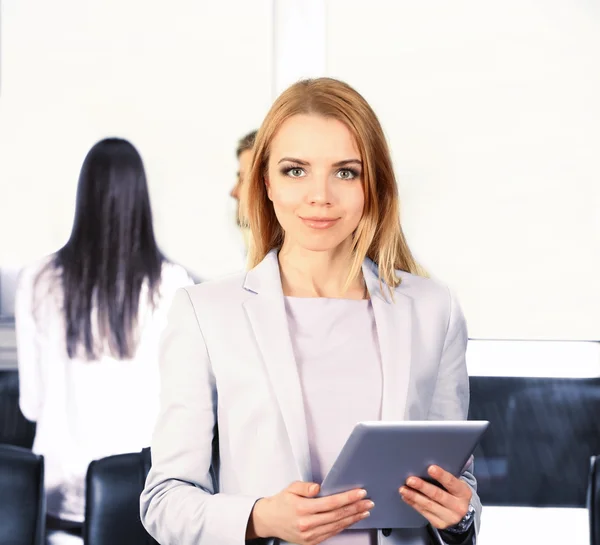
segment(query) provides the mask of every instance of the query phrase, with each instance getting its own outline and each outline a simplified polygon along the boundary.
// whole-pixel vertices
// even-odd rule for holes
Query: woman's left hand
[[[472,491],[466,482],[437,466],[433,465],[428,468],[428,474],[445,488],[441,488],[416,477],[409,477],[405,485],[399,489],[402,499],[425,517],[435,528],[442,530],[458,524],[467,514],[472,496]]]

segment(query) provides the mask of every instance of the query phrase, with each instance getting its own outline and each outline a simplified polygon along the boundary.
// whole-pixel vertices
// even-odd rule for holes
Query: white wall
[[[379,115],[390,140],[399,178],[405,225],[409,241],[423,264],[457,291],[469,319],[470,333],[474,338],[600,340],[600,69],[600,4],[583,0],[506,0],[500,3],[477,0],[393,0],[362,0],[328,0],[327,5],[327,74],[345,79],[365,95]]]
[[[244,265],[242,246],[234,222],[234,204],[227,194],[235,180],[237,139],[258,126],[272,101],[272,2],[268,0],[227,0],[216,2],[181,0],[170,2],[135,0],[3,0],[2,5],[2,73],[0,109],[0,264],[20,265],[59,248],[69,236],[79,167],[88,149],[99,139],[113,135],[127,137],[139,148],[147,167],[158,240],[168,255],[208,278],[236,270]]]
[[[326,76],[326,45],[327,41],[326,14],[326,2],[322,0],[274,0],[274,30],[274,72],[273,76],[274,96],[277,96],[288,87],[300,79]]]
[[[405,224],[411,245],[427,267],[457,290],[467,314],[471,337],[482,339],[525,339],[600,340],[600,204],[598,151],[600,141],[600,10],[584,0],[511,0],[500,5],[472,0],[414,2],[374,0],[366,6],[364,0],[230,0],[218,3],[181,0],[168,4],[141,1],[5,0],[2,5],[2,86],[0,98],[0,264],[18,265],[54,250],[65,241],[71,225],[76,179],[84,154],[95,141],[110,134],[128,137],[140,148],[147,165],[159,240],[168,254],[208,278],[243,267],[241,244],[233,220],[234,205],[228,194],[236,169],[233,151],[237,138],[259,124],[275,94],[300,77],[330,75],[345,79],[362,91],[378,112],[390,139],[399,176]]]

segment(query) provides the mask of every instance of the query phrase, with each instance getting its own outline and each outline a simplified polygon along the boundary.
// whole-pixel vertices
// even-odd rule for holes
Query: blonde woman
[[[440,481],[444,489],[418,479],[398,483],[398,493],[431,523],[424,529],[347,530],[352,524],[367,516],[373,505],[361,489],[317,499],[320,483],[355,424],[363,420],[466,419],[469,393],[465,362],[466,324],[456,301],[445,286],[421,276],[401,230],[397,189],[388,148],[379,122],[367,102],[350,86],[328,78],[295,83],[276,100],[258,133],[243,202],[252,231],[249,272],[178,291],[172,308],[161,351],[161,410],[152,445],[153,466],[140,501],[143,524],[162,545],[241,545],[253,538],[262,543],[369,545],[376,544],[473,543],[481,510],[470,465],[459,479],[439,468],[430,468],[431,477]]]

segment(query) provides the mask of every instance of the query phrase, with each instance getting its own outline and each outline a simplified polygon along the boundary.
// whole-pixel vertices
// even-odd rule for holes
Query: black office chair
[[[36,427],[35,423],[27,421],[20,411],[19,404],[19,390],[18,373],[16,369],[14,370],[0,370],[0,444],[9,444],[26,448],[31,449],[35,434]]]
[[[43,545],[45,540],[44,464],[43,456],[33,454],[30,450],[12,445],[6,445],[0,444],[0,544],[21,545]]]
[[[150,449],[147,448],[138,453],[116,455],[93,461],[89,466],[86,478],[86,505],[83,535],[85,545],[158,545],[156,541],[146,532],[140,520],[139,498],[144,486],[145,480],[151,464]]]
[[[592,456],[591,460],[588,487],[587,496],[587,506],[589,517],[590,539],[590,545],[600,545],[600,456]]]
[[[508,411],[509,432],[507,453],[509,494],[515,505],[525,505],[543,507],[585,507],[590,456],[600,451],[600,386],[587,381],[571,379],[549,385],[529,388],[514,395],[509,404]]]

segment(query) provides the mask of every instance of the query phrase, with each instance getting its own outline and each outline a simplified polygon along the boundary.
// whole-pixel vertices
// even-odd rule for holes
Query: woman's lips
[[[326,229],[332,227],[340,218],[329,218],[307,217],[302,217],[301,219],[304,223],[306,225],[311,228],[316,229]]]

